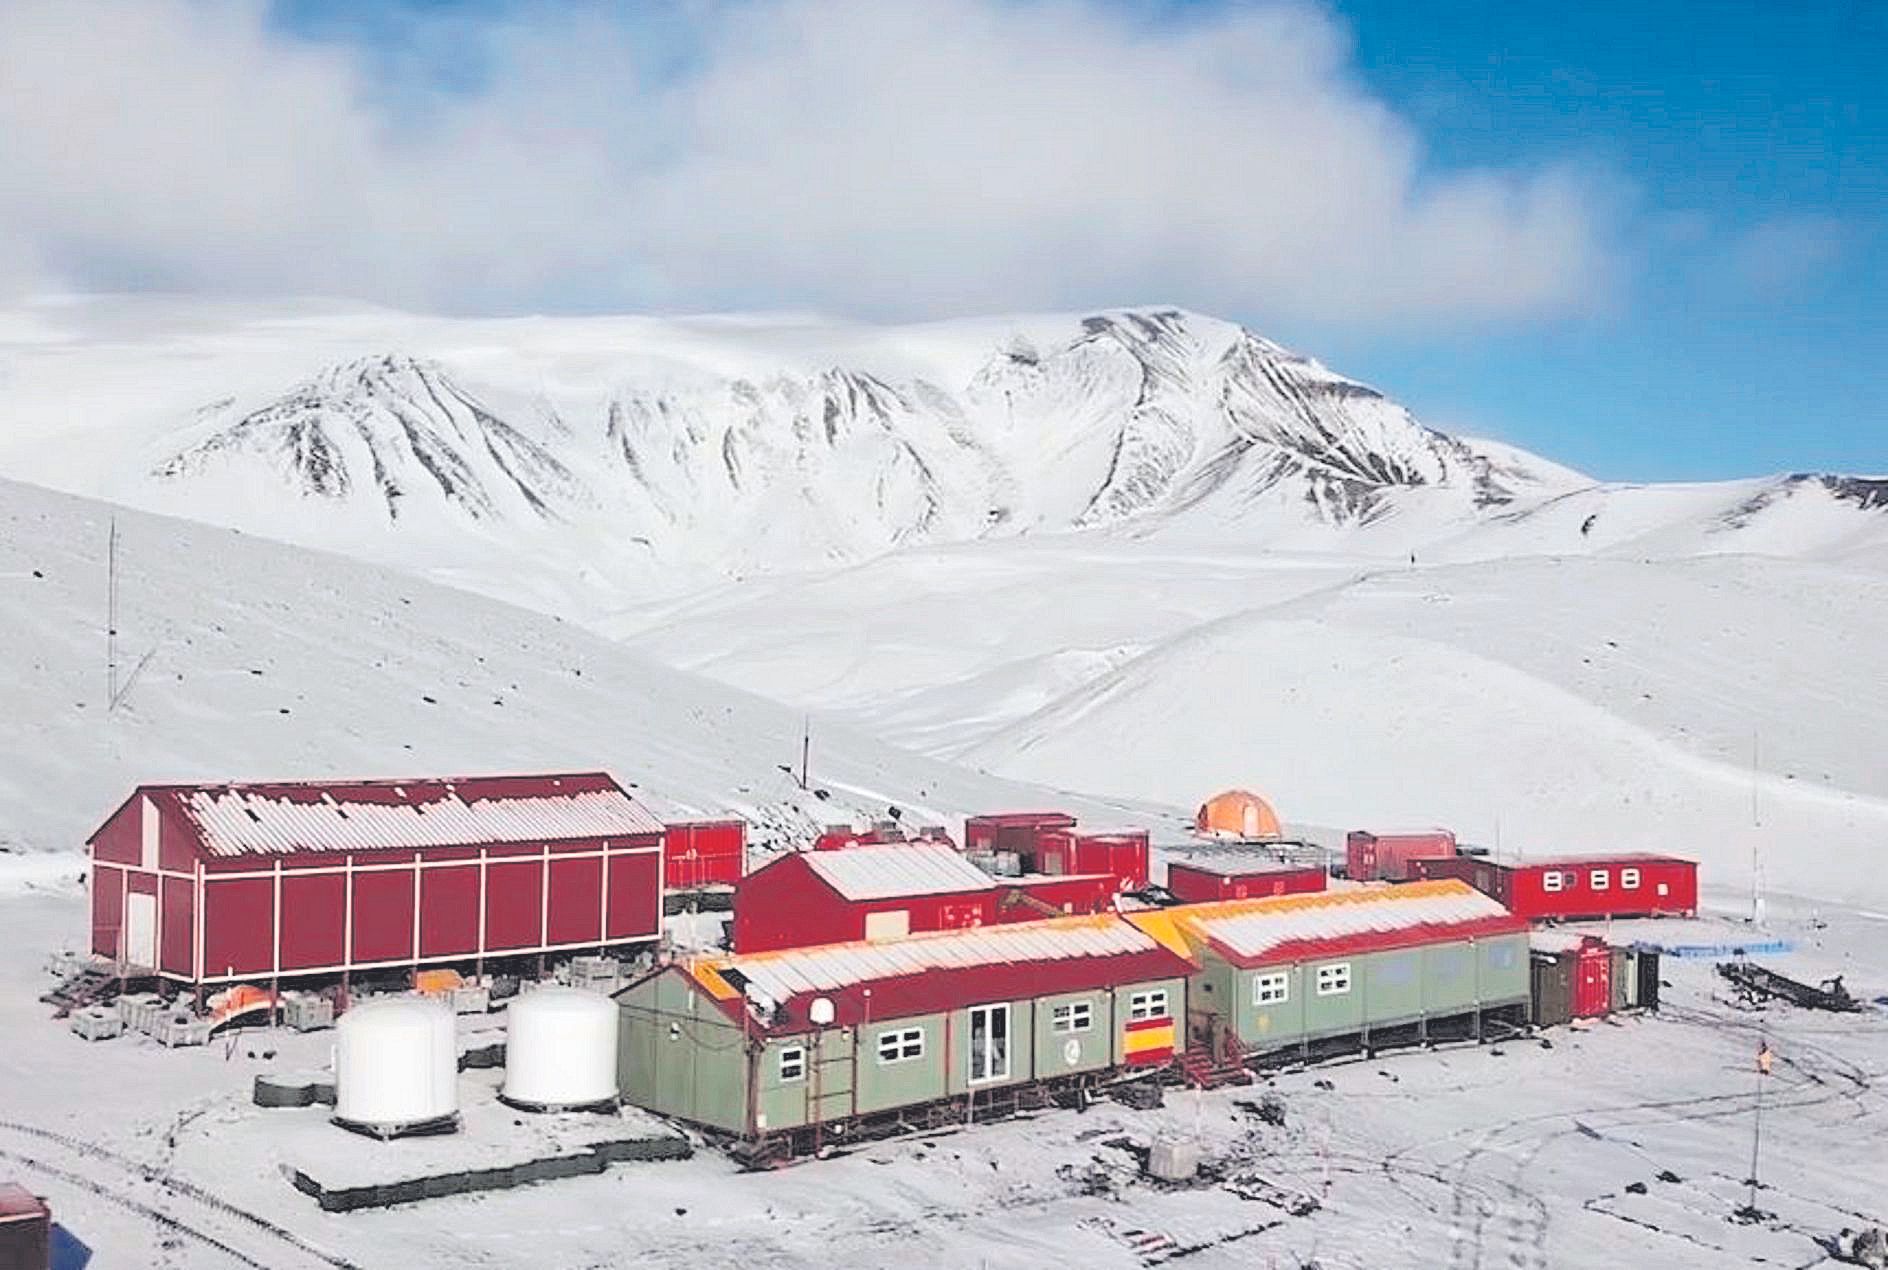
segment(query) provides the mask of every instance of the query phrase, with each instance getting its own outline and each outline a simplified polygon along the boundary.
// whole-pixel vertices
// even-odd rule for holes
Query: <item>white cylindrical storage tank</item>
[[[618,1097],[617,1054],[619,1014],[616,1002],[597,993],[569,987],[545,987],[516,998],[507,1008],[506,1073],[500,1097],[509,1104],[532,1111],[583,1108],[614,1104]]]
[[[414,997],[369,1002],[349,1010],[338,1020],[335,1050],[336,1084],[335,1123],[381,1137],[452,1130],[457,1125],[457,1042],[454,1015],[444,1004]]]

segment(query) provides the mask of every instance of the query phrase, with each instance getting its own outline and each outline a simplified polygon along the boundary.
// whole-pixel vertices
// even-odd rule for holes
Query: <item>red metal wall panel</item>
[[[158,863],[162,869],[175,872],[194,872],[199,854],[195,838],[188,826],[178,823],[175,817],[162,814],[159,818],[159,838]]]
[[[97,859],[136,866],[141,863],[142,823],[142,809],[143,799],[141,795],[133,797],[117,810],[94,834],[91,840],[92,856]]]
[[[797,854],[783,855],[743,877],[735,890],[732,942],[736,952],[748,952],[862,938],[864,917],[849,912],[847,903],[822,881]]]
[[[346,878],[339,874],[299,876],[285,870],[282,883],[281,910],[281,964],[284,971],[335,967],[345,962]]]
[[[576,859],[552,859],[549,868],[550,891],[548,901],[546,942],[553,945],[601,942],[602,906],[603,858]]]
[[[274,896],[272,877],[206,880],[204,900],[203,967],[206,977],[233,975],[268,976],[273,972]]]
[[[1416,876],[1412,862],[1420,859],[1446,858],[1457,854],[1457,845],[1453,834],[1445,830],[1395,834],[1377,834],[1360,830],[1349,832],[1346,841],[1346,873],[1351,879],[1364,881],[1380,879],[1402,882]]]
[[[1574,1017],[1600,1017],[1610,1012],[1612,950],[1601,940],[1589,937],[1582,942],[1576,953],[1573,1010]]]
[[[166,877],[161,879],[161,928],[160,969],[171,974],[189,976],[194,973],[194,880],[184,878]]]
[[[480,867],[476,864],[422,868],[420,875],[421,897],[419,927],[420,957],[425,958],[475,956],[478,952]]]
[[[660,852],[627,853],[608,856],[609,886],[606,934],[612,940],[654,937],[661,927],[662,871]]]
[[[486,950],[528,950],[540,946],[543,911],[541,858],[532,860],[489,864],[486,897]]]
[[[1079,834],[1075,836],[1072,860],[1068,871],[1085,874],[1107,873],[1115,877],[1117,891],[1141,890],[1149,883],[1149,835],[1143,831],[1115,834]]]
[[[384,871],[357,870],[354,876],[352,943],[352,961],[357,964],[408,960],[413,956],[412,941],[414,878],[411,869],[393,869]],[[210,974],[210,966],[206,961],[205,971]]]
[[[714,885],[734,885],[745,872],[745,823],[740,821],[721,822],[681,823],[668,826],[664,841],[665,885],[670,889],[685,890]]]
[[[118,868],[94,868],[91,872],[91,951],[96,955],[113,959],[118,956],[123,916],[123,876]]]

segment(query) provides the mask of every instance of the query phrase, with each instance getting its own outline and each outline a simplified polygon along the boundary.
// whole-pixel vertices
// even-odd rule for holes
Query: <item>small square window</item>
[[[1130,999],[1129,1019],[1134,1021],[1156,1018],[1164,1018],[1169,1016],[1168,997],[1165,988],[1132,994]]]
[[[892,1029],[878,1034],[877,1042],[878,1060],[881,1065],[920,1059],[924,1055],[924,1033],[922,1028]]]
[[[1565,875],[1557,871],[1548,871],[1542,874],[1543,889],[1548,892],[1559,892],[1563,890],[1565,885]]]
[[[1620,884],[1623,889],[1638,889],[1641,884],[1641,871],[1636,868],[1623,868],[1620,875]]]
[[[1289,974],[1285,972],[1256,975],[1253,981],[1253,1003],[1259,1006],[1279,1004],[1287,1002],[1289,993]]]
[[[782,1049],[779,1054],[779,1079],[784,1083],[799,1082],[804,1080],[806,1073],[806,1049],[802,1046],[793,1046]]]
[[[1609,889],[1610,884],[1610,873],[1604,869],[1595,869],[1590,871],[1589,878],[1591,888],[1596,891]]]
[[[1063,1034],[1089,1031],[1092,1026],[1092,1006],[1090,1002],[1083,1001],[1053,1006],[1052,1014],[1052,1033]]]
[[[1320,966],[1317,971],[1316,989],[1319,996],[1326,996],[1347,994],[1351,988],[1351,963],[1345,962]]]

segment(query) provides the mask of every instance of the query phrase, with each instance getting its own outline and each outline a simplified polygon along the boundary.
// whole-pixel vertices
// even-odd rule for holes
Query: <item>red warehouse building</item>
[[[692,891],[715,886],[734,886],[745,873],[745,822],[738,819],[705,821],[670,821],[664,828],[664,885],[671,891]]]
[[[1108,874],[1115,878],[1116,891],[1140,891],[1148,885],[1150,877],[1150,840],[1147,831],[1131,831],[1104,833],[1079,833],[1067,830],[1046,830],[1039,835],[1036,866],[1043,874]]]
[[[1346,876],[1357,881],[1383,880],[1404,881],[1416,876],[1411,864],[1414,860],[1453,857],[1459,853],[1454,833],[1444,829],[1377,833],[1360,830],[1349,832],[1346,842]]]
[[[101,956],[186,983],[277,979],[654,941],[660,929],[663,825],[604,773],[392,782],[142,786],[92,836],[92,949]]]
[[[1573,856],[1505,863],[1474,857],[1417,860],[1413,866],[1421,877],[1458,878],[1496,899],[1515,914],[1532,919],[1577,919],[1695,914],[1697,907],[1697,865],[1693,861],[1657,854],[1627,854],[1608,856]]]
[[[1166,886],[1178,900],[1189,903],[1234,900],[1327,890],[1327,870],[1323,865],[1237,855],[1221,856],[1214,855],[1169,863]]]

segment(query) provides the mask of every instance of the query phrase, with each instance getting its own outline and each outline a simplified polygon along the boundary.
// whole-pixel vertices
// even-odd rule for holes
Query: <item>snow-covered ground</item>
[[[144,1037],[86,1044],[46,1017],[37,951],[68,942],[83,923],[83,892],[70,880],[0,886],[0,927],[9,932],[0,966],[0,1169],[25,1176],[113,1267],[526,1266],[770,1266],[1133,1267],[1165,1261],[1202,1266],[1495,1266],[1592,1268],[1818,1264],[1817,1237],[1888,1219],[1879,1141],[1888,1121],[1888,1021],[1880,1008],[1855,1016],[1732,1008],[1707,962],[1665,962],[1666,1006],[1660,1013],[1494,1045],[1393,1053],[1282,1073],[1256,1087],[1169,1094],[1165,1108],[1149,1113],[1111,1104],[865,1146],[770,1174],[742,1174],[712,1149],[686,1162],[616,1166],[603,1175],[356,1214],[324,1214],[273,1168],[323,1131],[314,1112],[264,1112],[247,1104],[255,1074],[321,1066],[332,1037],[260,1030],[201,1050],[164,1051]],[[1809,910],[1774,904],[1770,932],[1796,942],[1797,952],[1765,960],[1807,979],[1838,972],[1863,995],[1888,991],[1888,917],[1835,905]],[[1165,1191],[1138,1178],[1134,1152],[1159,1136],[1198,1140],[1225,1182]],[[1765,1084],[1756,1224],[1732,1218],[1747,1200],[1760,1038],[1778,1055]],[[1269,1124],[1255,1113],[1264,1095],[1283,1102],[1284,1124]],[[1741,921],[1717,918],[1724,939],[1749,936]],[[350,1135],[353,1150],[383,1149]],[[286,1126],[273,1149],[268,1124]]]

